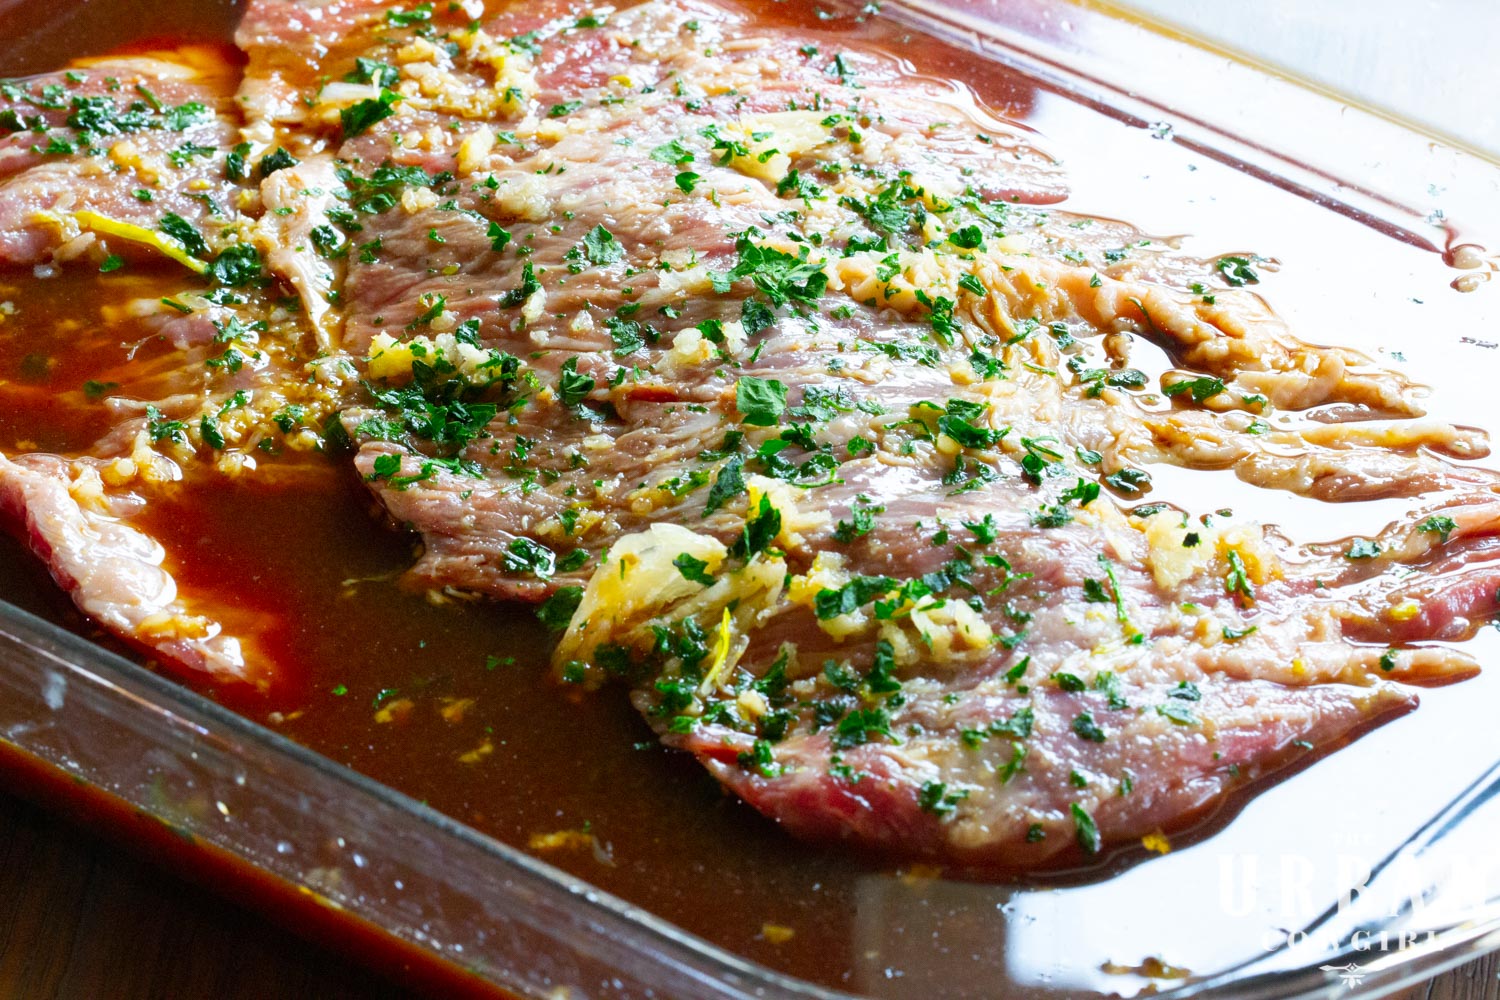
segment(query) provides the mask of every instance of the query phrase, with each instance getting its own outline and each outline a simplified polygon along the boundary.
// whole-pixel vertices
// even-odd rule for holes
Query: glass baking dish
[[[1329,997],[1355,985],[1370,998],[1500,946],[1500,737],[1484,708],[1499,692],[1489,676],[1424,694],[1425,706],[1240,804],[1213,832],[1165,855],[1095,873],[1008,884],[975,884],[873,872],[859,884],[850,939],[852,974],[837,993],[744,959],[234,714],[214,702],[19,609],[0,604],[0,770],[13,786],[107,828],[207,880],[436,993],[556,998],[945,997],[1135,995],[1249,997]],[[1390,355],[1419,380],[1439,386],[1434,415],[1470,423],[1500,365],[1485,331],[1500,328],[1485,239],[1500,234],[1500,164],[1113,7],[1060,0],[886,0],[875,15],[949,42],[1029,84],[1009,92],[1007,108],[1068,156],[1074,204],[1113,210],[1153,233],[1187,232],[1214,248],[1272,247],[1290,278],[1271,300],[1302,334]],[[1268,519],[1347,535],[1351,514],[1291,504]],[[1488,629],[1468,647],[1484,662],[1496,662],[1500,631]]]

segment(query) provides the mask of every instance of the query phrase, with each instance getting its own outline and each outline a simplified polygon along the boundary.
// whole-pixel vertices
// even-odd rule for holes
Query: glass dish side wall
[[[667,924],[347,771],[89,644],[7,609],[0,616],[0,738],[63,774],[167,825],[190,841],[221,851],[353,918],[505,992],[530,997],[816,997],[833,995],[780,977],[682,935]],[[1311,92],[1212,50],[1196,47],[1093,6],[970,0],[939,5],[915,0],[885,4],[885,14],[970,45],[996,61],[1020,68],[1067,99],[1137,123],[1171,120],[1177,140],[1270,184],[1339,210],[1397,239],[1426,242],[1500,231],[1500,170],[1477,155],[1435,144],[1401,125]],[[1455,902],[1400,919],[1436,932],[1427,945],[1370,960],[1362,994],[1371,996],[1500,944],[1500,916],[1493,901],[1468,899],[1434,866],[1428,898]],[[1333,966],[1351,959],[1287,949],[1252,967],[1192,970],[1199,975],[1172,992],[1245,998],[1334,995],[1344,988]],[[1434,859],[1452,837],[1483,841],[1499,824],[1484,784],[1410,848]],[[1450,217],[1465,229],[1437,233],[1425,223],[1427,186],[1441,183]],[[1379,926],[1352,910],[1353,931]]]
[[[772,995],[822,997],[830,994],[785,982],[700,946],[659,921],[294,744],[83,640],[8,606],[0,605],[0,741],[58,773],[52,789],[86,801],[102,792],[113,808],[83,805],[82,812],[102,817],[123,810],[149,817],[179,837],[184,852],[205,848],[257,870],[329,910],[360,921],[471,976],[475,990],[487,983],[496,995],[544,998],[685,996],[729,1000]]]

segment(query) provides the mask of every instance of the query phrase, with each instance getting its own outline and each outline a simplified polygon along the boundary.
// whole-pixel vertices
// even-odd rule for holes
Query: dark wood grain
[[[1500,995],[1500,951],[1477,961],[1465,965],[1433,980],[1418,992],[1414,1000],[1493,1000]]]
[[[0,796],[0,998],[7,1000],[76,1000],[83,997],[128,1000],[249,1000],[307,998],[338,1000],[396,1000],[410,996],[372,974],[253,914],[13,797]]]
[[[1500,995],[1500,952],[1496,952],[1437,977],[1400,995],[1399,1000],[1496,1000]]]

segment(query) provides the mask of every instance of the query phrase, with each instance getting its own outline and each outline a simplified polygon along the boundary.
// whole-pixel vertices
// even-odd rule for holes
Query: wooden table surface
[[[362,969],[82,829],[59,820],[31,803],[0,793],[0,998],[7,1000],[292,1000],[385,1000],[409,995]]]
[[[363,969],[23,801],[0,794],[0,999],[219,1000],[294,998],[381,1000],[408,995]],[[1500,31],[1500,4],[1489,0],[1364,0],[1356,17],[1344,0],[1269,0],[1264,5],[1203,4],[1197,0],[1134,0],[1142,6],[1183,21],[1333,85],[1423,119],[1488,149],[1500,149],[1500,104],[1492,99],[1500,84],[1500,60],[1464,58],[1465,46],[1489,46]],[[1458,968],[1402,995],[1402,1000],[1495,1000],[1500,997],[1500,955]],[[1422,38],[1440,29],[1445,59],[1414,58]],[[1470,30],[1453,34],[1443,11],[1460,15]]]

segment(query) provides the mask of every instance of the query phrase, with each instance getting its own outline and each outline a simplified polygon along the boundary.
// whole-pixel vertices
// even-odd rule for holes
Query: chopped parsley
[[[1231,549],[1225,555],[1230,569],[1224,578],[1224,585],[1226,594],[1239,597],[1252,602],[1255,596],[1242,558],[1237,550]]]
[[[299,162],[292,154],[282,147],[278,147],[263,156],[258,165],[259,171],[262,177],[267,177],[278,171],[296,166]]]
[[[394,67],[380,61],[357,56],[354,70],[345,76],[345,81],[373,85],[385,88],[393,87],[399,80],[399,71]]]
[[[1009,427],[998,430],[976,423],[987,409],[986,405],[958,399],[950,399],[945,410],[936,422],[938,430],[965,448],[985,449],[994,447],[1009,431]]]
[[[839,520],[835,526],[834,536],[837,541],[847,544],[856,538],[866,535],[875,527],[875,516],[885,510],[884,505],[874,505],[866,495],[860,494],[855,499],[850,509],[850,516],[848,520]]]
[[[746,486],[743,476],[743,460],[738,457],[733,457],[721,467],[708,494],[705,509],[705,517],[713,513],[730,500],[746,493]]]
[[[1226,387],[1223,381],[1214,377],[1201,377],[1179,381],[1164,387],[1163,391],[1166,396],[1173,397],[1187,393],[1191,393],[1191,398],[1196,402],[1202,402],[1225,391]]]
[[[618,316],[611,316],[606,319],[605,324],[610,334],[613,344],[612,354],[616,357],[625,357],[643,349],[649,340],[653,341],[658,337],[655,331],[638,321],[624,319]]]
[[[710,272],[710,277],[716,292],[727,293],[734,282],[746,278],[776,307],[790,303],[813,306],[826,289],[827,277],[821,264],[810,260],[808,246],[801,246],[797,255],[754,243],[749,236],[743,234],[735,241],[738,261],[729,272]]]
[[[857,576],[837,589],[822,588],[814,597],[814,610],[818,620],[827,620],[846,614],[850,614],[896,587],[898,582],[891,577],[879,576]]]
[[[182,217],[174,213],[166,213],[157,224],[160,231],[181,245],[186,252],[195,257],[206,258],[209,252],[203,237],[193,225]]]
[[[1457,522],[1451,517],[1444,515],[1431,515],[1417,525],[1418,532],[1439,535],[1439,544],[1446,544],[1450,536],[1458,527]]]
[[[259,283],[263,277],[262,261],[259,251],[252,245],[242,243],[232,245],[224,249],[215,260],[210,263],[205,273],[210,278],[217,283],[225,286],[238,287]]]
[[[1098,726],[1090,712],[1085,711],[1076,716],[1073,720],[1071,726],[1073,732],[1080,738],[1088,741],[1101,743],[1106,740],[1106,734],[1102,728]]]
[[[1088,811],[1078,803],[1072,803],[1069,808],[1074,821],[1076,842],[1088,855],[1096,854],[1102,849],[1102,839],[1095,821]]]
[[[730,547],[730,555],[742,559],[747,559],[767,549],[781,532],[782,522],[781,514],[771,503],[767,496],[762,495],[747,519],[740,535]]]
[[[671,165],[684,165],[692,162],[695,157],[693,150],[685,145],[678,138],[653,148],[649,155],[653,161]]]
[[[581,404],[597,385],[595,380],[591,375],[577,373],[578,358],[574,356],[567,359],[562,365],[558,390],[559,397],[566,406],[572,407]]]
[[[715,578],[706,572],[708,563],[687,553],[681,553],[673,559],[673,565],[677,568],[684,579],[704,585],[709,586],[715,582]]]
[[[542,288],[536,277],[533,265],[528,261],[522,267],[522,280],[518,286],[503,293],[499,301],[500,308],[514,308],[523,304],[534,294]]]
[[[736,405],[742,417],[742,423],[753,426],[770,426],[776,424],[786,410],[787,386],[775,379],[765,380],[751,376],[742,376],[736,384]]]
[[[566,628],[583,596],[583,588],[578,586],[566,586],[558,589],[538,608],[537,617],[551,631],[561,631]]]
[[[891,737],[889,714],[882,707],[855,709],[839,721],[830,743],[837,749],[846,749],[867,743],[877,736]]]
[[[148,435],[152,443],[159,443],[163,441],[172,441],[180,443],[187,443],[185,424],[181,421],[166,419],[162,411],[153,405],[148,404],[146,410]]]
[[[1234,256],[1224,256],[1215,261],[1215,268],[1229,285],[1239,287],[1248,284],[1258,283],[1259,277],[1257,273],[1251,266],[1252,260],[1244,257]]]
[[[931,813],[941,819],[948,819],[954,814],[959,804],[970,796],[967,788],[950,791],[945,783],[930,780],[923,783],[918,793],[918,805],[925,812]]]
[[[529,538],[517,537],[508,544],[501,557],[501,565],[505,571],[513,573],[528,573],[541,580],[549,579],[554,573],[556,568],[556,555],[550,548]]]
[[[385,22],[396,27],[409,27],[430,21],[434,10],[432,2],[423,2],[407,12],[396,8],[385,11]]]
[[[395,114],[395,104],[402,99],[398,93],[388,90],[382,90],[377,98],[362,100],[340,111],[340,121],[343,138],[348,139],[362,134],[375,124],[390,117]]]
[[[597,225],[584,236],[577,249],[582,257],[595,266],[602,266],[621,261],[625,256],[625,249],[616,239],[612,233],[602,225]]]

